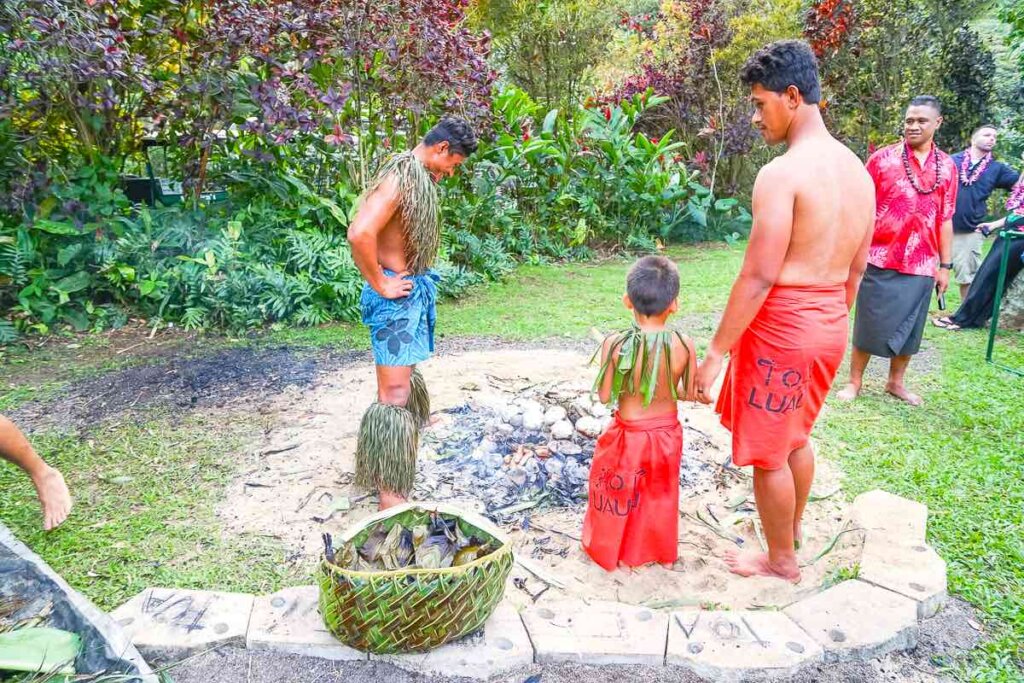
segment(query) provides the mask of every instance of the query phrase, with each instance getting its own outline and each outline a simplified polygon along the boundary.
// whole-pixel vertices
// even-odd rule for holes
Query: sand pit
[[[736,608],[785,605],[819,589],[822,583],[857,562],[861,540],[859,533],[844,533],[830,552],[813,562],[847,523],[841,495],[832,495],[838,488],[838,473],[826,461],[819,461],[813,495],[829,497],[809,503],[804,521],[803,580],[799,586],[768,578],[745,579],[729,573],[721,556],[740,539],[744,548],[759,549],[749,472],[726,466],[730,452],[729,437],[708,406],[681,403],[686,445],[685,466],[701,471],[680,493],[680,559],[672,570],[656,566],[608,573],[591,563],[578,545],[584,507],[549,507],[546,503],[520,511],[507,524],[519,554],[533,572],[516,565],[505,595],[518,604],[538,604],[567,596],[621,601],[665,610],[694,605]],[[374,370],[368,362],[323,375],[310,389],[290,389],[275,403],[268,418],[273,426],[253,452],[244,456],[240,476],[231,484],[218,513],[228,532],[273,536],[286,547],[290,560],[312,571],[324,531],[336,534],[376,510],[376,500],[352,486],[353,455],[359,419],[375,395]],[[444,489],[444,462],[434,462],[453,419],[446,409],[480,410],[539,392],[555,391],[561,396],[585,395],[594,372],[585,354],[561,349],[475,351],[440,356],[421,366],[440,420],[424,434],[421,456],[424,471],[417,481],[417,500],[426,495],[479,508],[481,503],[463,491]]]

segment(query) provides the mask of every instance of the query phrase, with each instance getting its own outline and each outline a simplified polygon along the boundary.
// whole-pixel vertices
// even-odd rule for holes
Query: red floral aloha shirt
[[[894,270],[907,274],[934,277],[939,263],[939,238],[941,226],[953,217],[956,202],[958,169],[949,156],[933,145],[923,167],[919,163],[913,153],[908,150],[908,158],[918,186],[923,189],[931,188],[935,184],[936,158],[941,179],[937,189],[930,194],[919,194],[907,176],[903,159],[903,150],[906,143],[902,141],[878,150],[869,158],[866,167],[874,182],[876,193],[876,217],[874,231],[869,253],[869,263],[879,268]]]

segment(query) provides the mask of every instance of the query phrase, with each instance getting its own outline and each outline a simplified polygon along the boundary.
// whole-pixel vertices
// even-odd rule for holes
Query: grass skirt
[[[418,447],[418,429],[417,418],[410,411],[402,407],[374,402],[367,410],[361,421],[356,452],[355,484],[366,489],[393,492],[407,498],[413,487],[416,469],[416,459]]]

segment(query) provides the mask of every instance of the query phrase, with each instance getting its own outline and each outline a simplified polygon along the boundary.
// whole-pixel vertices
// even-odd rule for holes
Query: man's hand
[[[935,277],[938,295],[946,292],[948,288],[950,276],[950,270],[943,268],[939,268]]]
[[[383,280],[375,289],[381,296],[387,299],[398,299],[408,296],[412,291],[414,284],[411,280],[405,279],[405,276],[409,275],[409,271],[404,271],[394,276],[383,276]]]
[[[987,237],[992,231],[996,227],[996,222],[987,222],[983,223],[980,223],[975,231]]]
[[[722,356],[709,350],[704,359],[698,367],[695,385],[696,396],[697,400],[708,405],[712,402],[711,390],[713,385],[721,371],[723,360]]]

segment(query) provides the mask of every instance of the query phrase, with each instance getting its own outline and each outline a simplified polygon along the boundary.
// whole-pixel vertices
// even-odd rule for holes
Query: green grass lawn
[[[929,326],[925,335],[929,351],[912,363],[908,382],[926,398],[924,408],[912,409],[882,395],[883,380],[869,377],[862,399],[849,406],[832,400],[815,433],[823,456],[838,461],[846,473],[844,488],[848,498],[877,487],[924,502],[930,507],[929,540],[949,563],[950,590],[976,605],[985,623],[986,642],[967,656],[949,665],[959,678],[982,681],[1022,681],[1024,624],[1024,379],[984,363],[985,332],[948,333]],[[225,455],[242,447],[252,423],[243,420],[230,429],[197,415],[178,427],[158,415],[149,426],[112,426],[91,437],[92,445],[49,433],[35,438],[41,452],[68,474],[79,501],[76,513],[63,529],[47,536],[35,530],[38,518],[28,485],[9,468],[0,467],[0,518],[87,594],[108,608],[150,583],[262,591],[295,579],[282,568],[281,552],[266,539],[223,539],[217,532],[212,510],[220,486],[232,474]],[[586,337],[592,326],[606,331],[629,321],[620,301],[628,260],[616,259],[598,263],[522,267],[502,283],[481,287],[459,302],[444,302],[439,313],[439,335],[491,336],[517,340]],[[679,262],[682,280],[678,325],[706,344],[715,315],[722,310],[742,257],[742,246],[673,248],[669,254]],[[284,342],[303,345],[366,348],[366,334],[356,325],[330,325],[317,328],[271,332],[257,343]],[[1024,335],[1008,334],[1000,338],[998,355],[1003,362],[1024,368]],[[950,306],[957,306],[956,293],[950,292]]]
[[[259,431],[254,419],[243,416],[192,415],[179,423],[161,415],[144,424],[111,424],[100,428],[82,439],[56,433],[33,435],[33,444],[49,463],[62,471],[74,497],[74,513],[60,528],[48,533],[41,530],[39,509],[30,481],[14,468],[0,464],[0,520],[76,587],[104,608],[112,609],[145,588],[152,585],[266,592],[278,589],[284,581],[301,578],[289,575],[280,549],[271,538],[221,536],[215,520],[214,507],[224,486],[235,474],[231,454],[245,447],[251,434]]]

